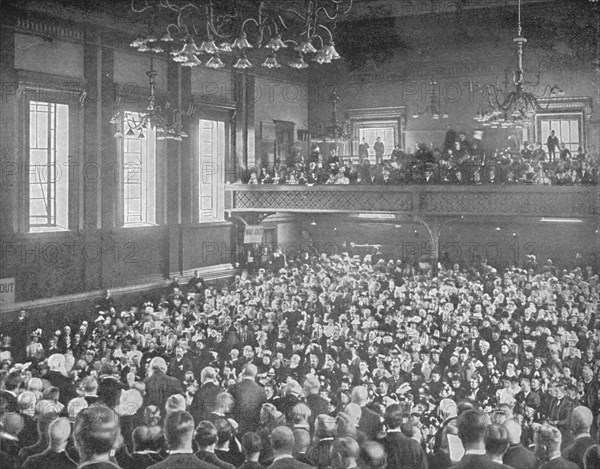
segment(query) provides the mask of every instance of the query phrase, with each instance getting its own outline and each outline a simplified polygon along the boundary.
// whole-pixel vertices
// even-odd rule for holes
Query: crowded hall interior
[[[0,465],[1,469],[600,469],[600,0],[1,0],[0,13]]]

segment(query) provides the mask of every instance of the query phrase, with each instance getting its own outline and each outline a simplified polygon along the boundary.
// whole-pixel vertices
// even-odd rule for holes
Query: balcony
[[[562,217],[592,219],[599,216],[600,192],[599,186],[569,186],[477,185],[461,186],[439,185],[374,186],[352,185],[319,185],[310,187],[291,185],[256,185],[228,184],[225,191],[225,210],[228,214],[258,212],[315,213],[319,212],[346,213],[368,212],[433,217],[456,216],[523,216]]]

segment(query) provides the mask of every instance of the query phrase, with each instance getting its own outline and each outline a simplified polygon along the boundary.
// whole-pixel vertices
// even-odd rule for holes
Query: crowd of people
[[[314,145],[306,161],[296,161],[293,165],[279,164],[274,167],[258,167],[248,170],[242,181],[251,184],[291,184],[304,185],[327,184],[361,184],[388,185],[411,184],[496,184],[565,185],[598,185],[600,161],[598,154],[589,153],[580,147],[573,154],[563,142],[547,153],[542,143],[532,144],[525,142],[522,146],[514,139],[509,139],[509,146],[490,152],[483,151],[481,138],[468,140],[464,132],[449,131],[444,144],[439,148],[430,148],[425,144],[419,144],[414,153],[406,152],[396,147],[386,160],[383,155],[377,155],[374,163],[359,151],[359,158],[339,157],[337,144]]]
[[[441,267],[435,274],[398,261],[369,255],[303,255],[244,273],[218,288],[205,283],[198,273],[184,285],[175,280],[167,289],[135,306],[120,305],[108,291],[91,318],[50,330],[23,311],[14,323],[3,325],[0,380],[0,459],[3,469],[70,468],[106,469],[169,468],[350,468],[427,469],[459,468],[596,469],[600,466],[600,363],[599,276],[590,267],[559,271],[550,264],[508,268],[499,271],[489,265]]]

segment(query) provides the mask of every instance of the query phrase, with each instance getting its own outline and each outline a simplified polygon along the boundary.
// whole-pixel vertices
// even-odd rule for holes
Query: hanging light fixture
[[[446,110],[442,111],[441,106],[441,93],[442,92],[438,93],[438,83],[432,79],[430,82],[432,89],[432,93],[431,100],[430,104],[421,111],[417,109],[413,112],[412,117],[416,119],[425,114],[429,112],[433,120],[446,119],[450,118]]]
[[[149,15],[150,34],[136,38],[130,45],[140,52],[169,53],[172,60],[186,67],[196,67],[202,64],[202,55],[208,55],[205,65],[210,68],[221,68],[222,58],[211,60],[218,53],[227,54],[236,49],[241,54],[234,61],[234,68],[244,69],[251,67],[253,62],[272,68],[279,68],[282,57],[266,56],[259,50],[267,48],[272,54],[284,49],[293,49],[301,55],[292,54],[289,66],[299,70],[309,67],[307,60],[320,64],[330,63],[341,58],[335,47],[334,32],[338,19],[350,11],[354,0],[291,0],[284,2],[277,0],[265,0],[258,2],[231,2],[208,0],[197,2],[180,3],[170,0],[132,0],[132,10],[136,13],[145,13]],[[158,25],[162,19],[174,15],[174,20],[162,32]],[[136,1],[143,5],[136,8]],[[320,41],[321,49],[316,48]]]
[[[156,104],[155,88],[157,72],[153,68],[153,58],[150,59],[150,69],[146,74],[149,79],[149,83],[150,93],[148,99],[148,104],[144,113],[138,113],[119,111],[111,118],[110,123],[118,126],[114,136],[118,138],[124,136],[131,137],[137,136],[141,139],[145,138],[144,130],[151,129],[156,131],[158,140],[170,139],[179,141],[188,136],[186,132],[184,132],[181,120],[181,113],[176,109],[172,110],[169,101],[162,107]],[[123,134],[125,125],[128,130]]]
[[[485,126],[497,128],[521,127],[532,124],[535,114],[542,109],[538,99],[547,96],[552,97],[564,94],[563,90],[556,85],[546,87],[541,95],[536,95],[533,90],[538,89],[540,85],[538,76],[537,84],[524,81],[523,56],[523,49],[528,40],[522,35],[521,14],[521,0],[518,1],[518,18],[517,37],[513,39],[517,45],[518,69],[513,74],[512,84],[506,76],[504,86],[498,84],[485,84],[482,89],[488,109],[480,109],[474,118],[478,122]]]
[[[324,127],[323,131],[318,135],[316,135],[314,139],[318,141],[322,141],[332,143],[352,140],[351,139],[351,134],[339,123],[339,115],[337,105],[339,101],[339,97],[337,88],[334,88],[331,95],[332,109],[332,114],[330,123]]]

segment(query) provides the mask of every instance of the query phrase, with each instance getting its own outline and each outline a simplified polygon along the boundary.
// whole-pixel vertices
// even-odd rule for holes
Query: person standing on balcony
[[[377,140],[374,145],[373,148],[375,152],[376,156],[376,165],[380,165],[382,163],[384,152],[384,145],[380,137],[377,137]]]
[[[559,146],[560,143],[558,138],[555,134],[555,130],[551,130],[551,133],[548,138],[546,144],[548,149],[548,153],[549,161],[555,161],[556,157],[556,150]]]
[[[360,143],[358,152],[359,160],[359,165],[363,165],[364,161],[369,158],[369,154],[368,152],[369,148],[369,144],[365,141],[365,138],[363,138],[361,143]]]

